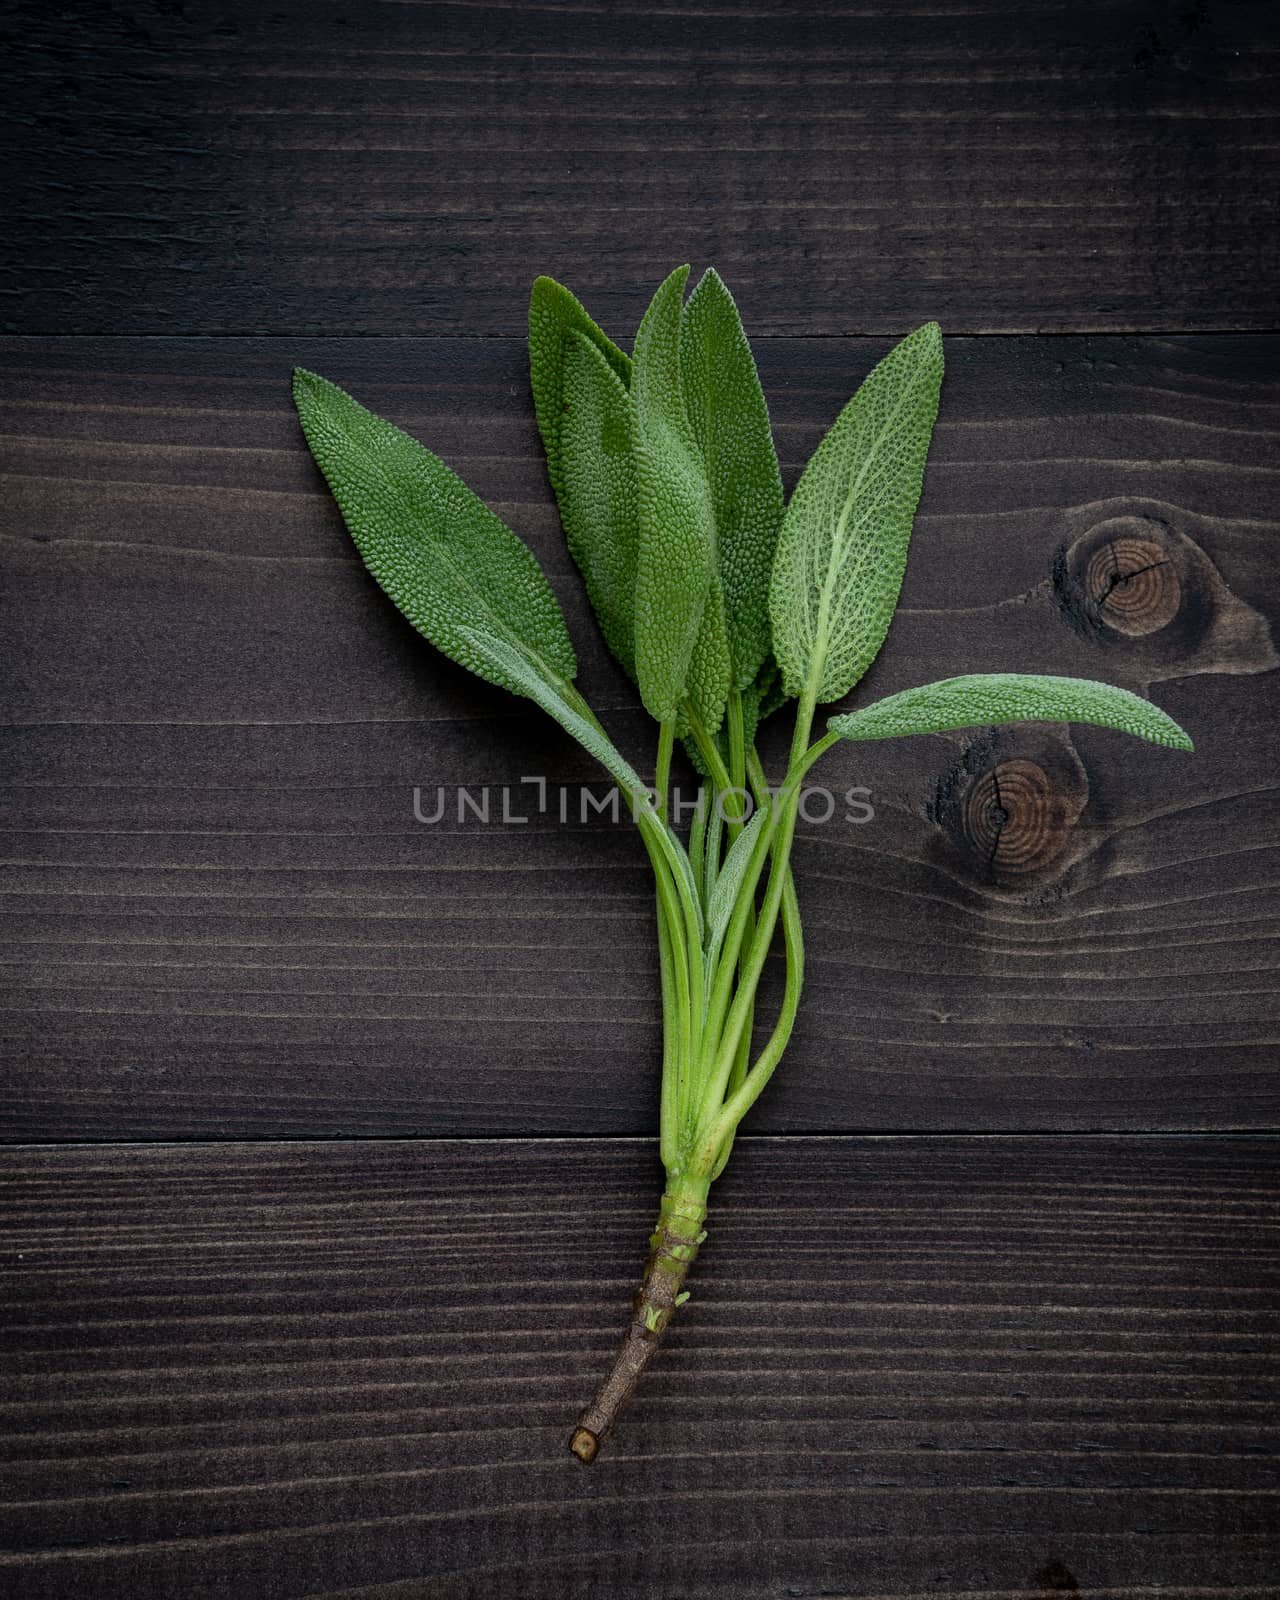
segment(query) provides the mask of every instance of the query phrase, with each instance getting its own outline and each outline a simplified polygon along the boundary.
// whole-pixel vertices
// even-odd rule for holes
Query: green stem
[[[666,823],[652,811],[642,809],[637,812],[636,821],[649,853],[660,888],[665,884],[670,888],[682,913],[684,965],[687,979],[696,979],[698,1012],[701,1016],[702,968],[702,911],[687,854]],[[660,860],[664,869],[662,873],[657,872]]]
[[[841,740],[838,734],[829,732],[816,741],[804,754],[800,770],[800,776],[805,775],[822,755]]]
[[[707,767],[712,781],[717,789],[724,791],[733,787],[731,778],[712,736],[708,734],[696,713],[686,707],[690,733]]]
[[[724,1099],[747,1017],[753,1003],[781,907],[799,803],[800,781],[815,757],[808,750],[808,738],[815,706],[815,694],[810,688],[799,703],[791,753],[791,760],[782,795],[776,805],[774,827],[762,830],[761,841],[772,846],[775,833],[778,841],[773,850],[773,864],[755,933],[726,1022],[714,1070],[699,1094],[700,1107],[714,1118]],[[710,1172],[716,1164],[724,1138],[724,1128],[715,1120],[699,1129],[699,1142],[691,1163],[692,1170]],[[763,861],[757,863],[753,855],[757,878]],[[741,1095],[751,1077],[735,1092]],[[749,892],[744,882],[744,897]]]
[[[786,955],[786,980],[782,1005],[773,1033],[749,1072],[739,1084],[731,1085],[720,1114],[712,1125],[705,1142],[707,1146],[717,1143],[720,1153],[711,1174],[712,1180],[719,1176],[728,1158],[737,1126],[763,1090],[789,1043],[797,1014],[803,981],[804,955],[802,926],[793,878],[788,867],[783,891],[782,916]]]
[[[684,920],[693,942],[700,948],[700,904],[687,854],[657,809],[640,807],[635,811],[635,820],[648,849],[652,861],[659,855],[667,867],[684,912]],[[607,732],[583,697],[569,684],[564,684],[565,697],[576,710],[607,739]],[[674,743],[674,729],[660,725],[659,766],[663,762],[662,749],[665,734],[668,747]],[[670,754],[665,760],[669,770]]]
[[[756,1068],[776,1049],[773,1065],[777,1064],[790,1037],[798,1006],[803,979],[803,934],[793,875],[788,864],[782,904],[782,917],[786,965],[786,985],[778,1022]],[[751,1021],[749,1017],[726,1089],[726,1101],[730,1103],[747,1077],[751,1038]],[[752,789],[758,806],[770,805],[767,781],[758,754],[753,746],[747,758]],[[724,1169],[733,1145],[735,1122],[725,1136],[711,1176],[713,1182]],[[763,1081],[754,1079],[756,1096],[763,1087]]]
[[[720,791],[712,785],[710,807],[704,855],[704,870],[701,886],[704,907],[709,907],[715,884],[720,869],[724,827],[723,818],[719,800]]]
[[[746,806],[746,792],[744,729],[741,696],[737,690],[732,690],[729,696],[726,712],[729,752],[728,772],[732,789],[742,791],[741,797],[734,795],[740,802],[729,822],[731,840],[736,838],[742,829]]]
[[[698,801],[690,827],[688,852],[695,882],[699,886],[703,885],[705,874],[705,857],[708,828],[708,818],[711,802],[708,796],[707,787],[704,783],[699,789]]]
[[[668,1169],[678,1161],[682,1117],[681,1104],[683,1088],[689,1076],[691,1041],[688,1013],[688,990],[680,978],[689,972],[688,945],[681,939],[678,957],[673,947],[671,907],[659,881],[657,888],[657,911],[660,969],[663,1004],[663,1062],[660,1093],[660,1156]],[[661,723],[655,770],[655,806],[660,820],[665,824],[674,736],[674,721]]]
[[[729,772],[734,787],[746,791],[747,775],[747,757],[741,693],[735,689],[729,696],[727,711],[729,754]],[[753,1031],[754,1005],[746,1020],[743,1034],[730,1076],[729,1087],[731,1093],[747,1072]],[[743,941],[748,947],[754,935],[755,911],[754,895],[748,899],[748,913],[743,932]],[[741,830],[740,824],[731,832],[736,838]]]
[[[679,1168],[682,1138],[692,1123],[695,1070],[702,1027],[704,986],[701,914],[691,882],[679,869],[677,853],[683,850],[660,817],[641,811],[636,819],[650,856],[657,889],[660,932],[664,927],[668,941],[668,970],[673,988],[671,1008],[664,1007],[664,1065],[660,1095],[662,1159],[670,1172]]]
[[[720,952],[703,1031],[703,1049],[715,1050],[732,991],[733,976],[745,941],[749,941],[754,928],[754,894],[766,854],[762,844],[758,843]],[[711,775],[719,807],[721,795],[732,796],[723,803],[732,840],[738,836],[744,825],[747,797],[741,697],[735,690],[730,696],[727,711],[731,765],[727,769],[717,747],[695,714],[689,713],[690,730]],[[743,1072],[750,1045],[750,1027],[744,1029],[746,1044],[740,1048]],[[707,886],[714,882],[708,861]]]
[[[690,955],[688,944],[688,922],[677,889],[677,881],[651,828],[641,827],[641,835],[648,851],[656,885],[660,967],[663,989],[664,1046],[663,1074],[660,1095],[660,1139],[664,1162],[677,1159],[681,1129],[688,1126],[688,1102],[695,1037],[691,1034]],[[697,950],[699,982],[701,986],[701,948]]]
[[[655,775],[655,802],[658,815],[665,820],[667,815],[667,799],[670,771],[674,740],[674,721],[660,723],[659,742]]]
[[[776,805],[771,805],[766,823],[755,841],[736,904],[722,943],[707,1010],[704,1037],[707,1047],[714,1052],[719,1044],[734,991],[734,978],[740,967],[748,919],[754,919],[754,896],[776,831],[780,812]]]
[[[662,893],[656,893],[656,908],[663,1021],[663,1060],[660,1090],[660,1158],[669,1170],[677,1159],[679,1135],[679,1095],[682,1074],[680,1024],[676,986],[672,935]]]
[[[664,1021],[661,1150],[669,1178],[634,1312],[612,1369],[593,1402],[583,1414],[569,1444],[581,1461],[592,1462],[660,1341],[678,1305],[686,1298],[682,1285],[702,1241],[708,1188],[726,1163],[737,1124],[763,1088],[782,1055],[794,1026],[803,974],[803,942],[790,863],[802,777],[832,739],[806,747],[815,704],[808,694],[799,705],[787,778],[779,802],[771,803],[757,754],[750,751],[750,777],[758,804],[770,805],[734,915],[737,943],[716,972],[716,990],[731,985],[735,967],[741,971],[722,1039],[703,1020],[701,913],[692,891],[693,868],[660,814],[638,818],[655,873]],[[787,976],[782,1006],[771,1037],[750,1071],[743,1076],[738,1065],[749,1045],[755,994],[780,913],[786,946]],[[674,731],[664,724],[659,746],[658,777],[659,805],[664,812]],[[753,915],[755,889],[767,857],[773,860],[762,907],[744,954],[744,908]],[[745,780],[748,756],[740,747],[735,757],[731,730],[731,768]],[[715,760],[707,760],[715,785],[730,775],[708,739]],[[712,1080],[703,1083],[707,1047],[718,1048]],[[705,832],[693,854],[707,849]]]
[[[809,761],[801,765],[805,756],[810,753],[807,748],[814,713],[816,706],[816,688],[812,687],[807,688],[798,704],[789,762],[789,774],[799,767],[802,772],[808,770]],[[833,736],[826,736],[833,742]]]

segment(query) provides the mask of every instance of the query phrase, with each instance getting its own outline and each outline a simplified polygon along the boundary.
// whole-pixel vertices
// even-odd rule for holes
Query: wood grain
[[[604,653],[566,555],[532,427],[521,349],[514,342],[68,341],[5,343],[0,413],[7,473],[0,517],[5,569],[3,783],[4,1133],[11,1137],[650,1131],[655,1111],[658,1012],[648,869],[632,832],[581,812],[581,785],[600,785],[590,760],[530,707],[455,670],[410,631],[365,575],[297,432],[286,381],[295,360],[331,375],[436,447],[526,537],[552,575],[580,649],[583,688],[642,770],[652,762],[635,696]],[[870,697],[961,670],[1028,669],[1103,677],[1152,695],[1194,733],[1193,757],[1093,729],[1032,728],[844,748],[822,774],[840,799],[832,822],[803,824],[795,860],[809,944],[809,982],[790,1059],[755,1114],[757,1129],[1266,1127],[1275,1117],[1276,973],[1276,456],[1278,339],[950,340],[947,386],[899,620],[863,691]],[[786,340],[760,346],[788,481],[883,343]],[[493,786],[491,823],[457,819],[458,786]],[[846,823],[845,789],[869,787],[875,821]],[[448,813],[435,828],[414,822],[415,785],[430,816],[440,787]],[[540,818],[526,774],[546,774],[552,812]],[[527,825],[499,826],[502,785]]]
[[[1275,1142],[1258,1138],[744,1140],[717,1190],[691,1299],[607,1452],[587,1471],[567,1454],[567,1428],[613,1350],[657,1203],[657,1163],[645,1142],[462,1142],[12,1149],[0,1158],[5,1201],[0,1581],[27,1600],[200,1597],[609,1597],[958,1596],[1022,1600],[1064,1589],[1099,1600],[1273,1595],[1277,1567]]]
[[[422,0],[15,3],[4,10],[2,327],[0,358],[0,1142],[247,1136],[259,1143],[14,1145],[0,1150],[0,1592],[32,1600],[784,1600],[1274,1599],[1278,1587],[1276,1140],[1241,1131],[1276,1127],[1277,381],[1277,10],[1256,0],[802,5],[786,0]],[[1105,677],[1153,697],[1193,731],[1194,758],[1054,725],[844,750],[824,776],[870,789],[875,821],[803,824],[796,850],[810,973],[796,1044],[752,1126],[807,1137],[745,1137],[719,1185],[689,1304],[604,1458],[586,1472],[566,1452],[567,1431],[615,1348],[660,1191],[650,1143],[656,1113],[657,1003],[646,867],[627,829],[575,816],[592,764],[533,711],[445,664],[402,625],[363,573],[296,431],[285,377],[295,361],[329,374],[436,447],[536,548],[571,618],[587,693],[643,771],[648,725],[596,638],[545,487],[519,341],[531,276],[559,275],[621,336],[677,260],[722,268],[754,336],[789,481],[888,337],[940,317],[950,371],[901,613],[867,695],[959,671],[1021,667]],[[519,827],[457,818],[459,786],[512,786]],[[1013,1137],[814,1137],[823,1130],[999,1130]],[[413,786],[448,805],[438,826],[414,822]],[[546,776],[553,812],[538,816],[523,774]],[[449,1139],[535,1130],[567,1139]]]
[[[782,0],[351,4],[344,0],[225,0],[187,7],[160,0],[68,7],[18,0],[5,10],[6,247],[0,266],[4,327],[21,333],[520,333],[530,279],[542,270],[571,282],[599,314],[632,330],[654,285],[680,260],[713,261],[727,273],[755,330],[809,335],[887,333],[938,315],[950,332],[1274,328],[1277,290],[1277,12],[1266,0],[1125,0],[805,5]]]

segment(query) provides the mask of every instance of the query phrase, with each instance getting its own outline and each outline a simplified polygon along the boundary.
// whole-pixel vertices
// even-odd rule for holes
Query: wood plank
[[[679,260],[713,261],[727,273],[755,329],[778,333],[885,334],[936,315],[954,332],[1273,328],[1277,293],[1277,13],[1265,0],[1170,5],[1164,0],[1082,5],[992,0],[980,7],[902,0],[889,6],[792,4],[790,0],[630,0],[612,5],[489,3],[349,5],[345,0],[237,0],[186,8],[158,0],[69,8],[18,0],[5,10],[10,79],[0,100],[8,151],[4,327],[15,332],[519,333],[534,274],[560,275],[628,333],[657,281]]]
[[[296,430],[286,380],[295,359],[328,373],[431,442],[527,537],[552,575],[580,647],[583,689],[642,770],[652,759],[634,694],[603,651],[568,560],[537,454],[519,347],[504,342],[11,341],[0,350],[7,480],[0,515],[5,567],[3,762],[5,1136],[650,1132],[655,1112],[658,1007],[647,866],[631,830],[580,812],[593,763],[531,708],[451,667],[405,626],[365,575]],[[808,929],[809,981],[792,1055],[755,1114],[757,1129],[1263,1127],[1274,1123],[1276,1026],[1275,571],[1277,339],[956,340],[900,618],[864,689],[868,697],[957,671],[1015,667],[1105,677],[1151,694],[1194,732],[1193,758],[1097,731],[1042,728],[844,748],[822,774],[840,799],[832,822],[802,825],[796,867]],[[883,344],[766,340],[761,357],[789,480]],[[461,787],[493,789],[491,823],[456,819]],[[842,797],[852,784],[870,788],[875,820],[864,825]],[[436,827],[414,821],[414,786],[431,814],[439,787],[449,811]],[[538,816],[530,774],[547,776],[551,811]],[[527,825],[499,825],[502,785]],[[765,739],[767,760],[781,761],[785,728]],[[1115,587],[1117,560],[1146,574]]]
[[[1098,1138],[744,1140],[718,1189],[689,1304],[609,1448],[588,1472],[567,1453],[567,1428],[613,1350],[657,1200],[657,1164],[646,1142],[461,1142],[11,1149],[0,1158],[5,1204],[0,1573],[25,1600],[199,1597],[591,1597],[961,1596],[1018,1600],[1067,1589],[1101,1600],[1273,1594],[1277,1562],[1275,1140]]]

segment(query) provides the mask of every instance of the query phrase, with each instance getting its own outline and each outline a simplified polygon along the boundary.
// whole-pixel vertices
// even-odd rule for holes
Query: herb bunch
[[[533,701],[577,740],[627,793],[654,873],[664,1035],[660,1101],[660,1154],[668,1177],[632,1317],[612,1369],[572,1435],[571,1449],[591,1462],[686,1293],[684,1282],[703,1238],[709,1190],[728,1158],[736,1130],[779,1064],[795,1022],[803,975],[803,936],[790,859],[803,780],[837,740],[870,740],[1028,720],[1085,721],[1186,750],[1191,740],[1165,713],[1129,692],[1089,680],[1004,673],[946,678],[831,717],[814,738],[816,708],[844,698],[878,655],[896,608],[943,376],[942,335],[932,322],[913,332],[877,365],[839,415],[785,501],[766,404],[735,303],[714,269],[684,298],[688,267],[679,267],[658,287],[627,356],[594,322],[574,296],[548,277],[534,282],[529,315],[532,397],[567,541],[606,641],[657,725],[653,785],[644,784],[575,687],[576,657],[558,604],[532,553],[437,456],[324,379],[299,368],[293,390],[303,430],[368,570],[411,623],[445,654],[485,679]],[[683,839],[669,820],[667,798],[675,743],[680,740],[702,781],[698,805]],[[779,926],[787,970],[781,1008],[758,1050],[754,1042],[756,992]],[[759,724],[786,705],[794,718],[787,769],[771,784],[755,747]]]

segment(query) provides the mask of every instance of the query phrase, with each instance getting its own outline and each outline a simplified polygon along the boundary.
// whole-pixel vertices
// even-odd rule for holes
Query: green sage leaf
[[[627,388],[593,341],[576,330],[569,336],[564,361],[560,508],[568,548],[581,573],[606,644],[633,680],[636,676],[634,611],[639,534],[638,488],[635,468],[633,407]]]
[[[300,368],[294,372],[293,395],[307,443],[330,487],[368,570],[413,626],[445,654],[480,676],[511,690],[518,685],[492,656],[476,651],[471,632],[477,628],[507,642],[510,648],[564,681],[574,678],[577,662],[559,605],[533,554],[441,460],[405,433],[366,409],[336,385]]]
[[[689,268],[683,265],[670,275],[656,293],[637,333],[632,379],[635,412],[640,534],[636,577],[635,648],[638,684],[647,709],[658,722],[673,720],[687,691],[699,702],[699,713],[718,726],[717,701],[721,682],[726,694],[729,676],[728,647],[722,622],[712,618],[691,685],[690,672],[712,578],[715,528],[711,490],[682,396],[680,361],[681,299]]]
[[[713,268],[704,274],[684,308],[680,339],[680,370],[689,422],[703,462],[711,493],[714,519],[714,563],[723,587],[724,616],[732,665],[732,686],[746,690],[770,651],[769,590],[774,553],[783,514],[784,494],[767,409],[755,364],[733,297]]]
[[[1126,690],[1086,679],[1018,674],[981,674],[956,677],[896,693],[863,709],[828,719],[828,729],[848,740],[868,740],[1026,721],[1070,721],[1118,729],[1157,744],[1191,751],[1193,742],[1179,725],[1155,705]]]
[[[709,732],[721,728],[731,682],[731,662],[723,590],[719,576],[713,573],[709,584],[701,622],[690,660],[685,691],[686,704]],[[682,716],[677,725],[683,733],[685,724]]]
[[[765,662],[758,675],[754,688],[757,705],[757,724],[764,721],[792,698],[786,691],[776,662],[771,655]]]
[[[900,343],[868,376],[814,453],[787,507],[777,548],[770,593],[774,648],[788,695],[810,690],[818,703],[838,699],[861,678],[881,647],[896,607],[943,375],[942,341],[938,325],[929,322]]]
[[[529,312],[529,341],[531,382],[536,416],[547,460],[549,476],[558,501],[562,492],[562,425],[564,413],[566,359],[575,333],[582,336],[595,346],[625,387],[630,385],[631,359],[606,336],[571,292],[550,277],[538,277],[532,285]]]

